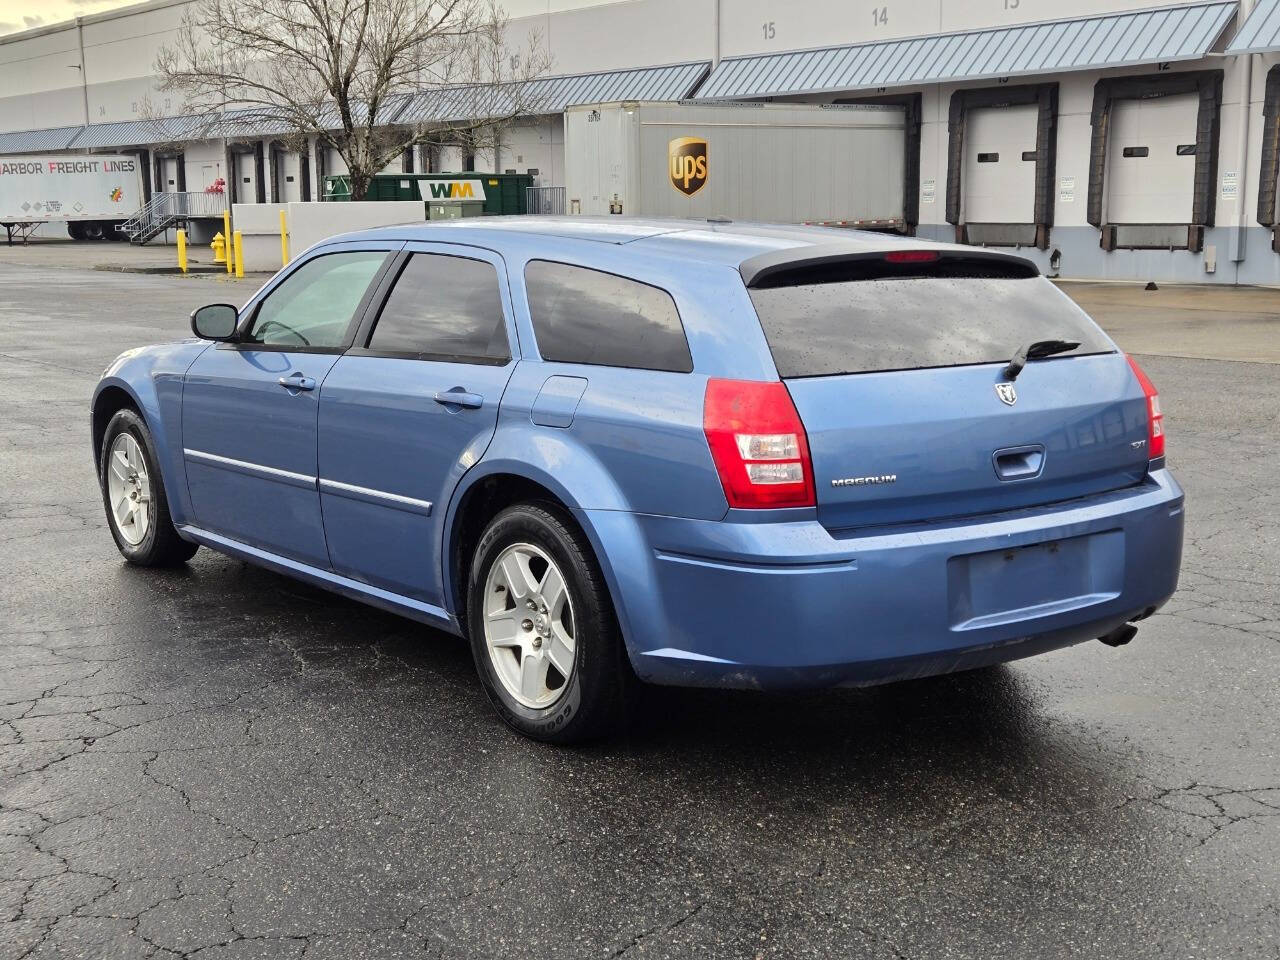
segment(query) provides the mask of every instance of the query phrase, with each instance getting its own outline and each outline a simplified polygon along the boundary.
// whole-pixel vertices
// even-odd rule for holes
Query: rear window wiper
[[[1052,339],[1036,341],[1019,348],[1003,372],[1004,379],[1013,382],[1022,371],[1029,360],[1038,359],[1072,351],[1082,344],[1078,341]]]

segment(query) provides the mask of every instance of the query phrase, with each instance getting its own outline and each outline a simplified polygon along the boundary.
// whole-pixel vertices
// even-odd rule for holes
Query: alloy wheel
[[[137,546],[145,539],[150,525],[149,507],[151,492],[149,476],[140,445],[131,433],[123,432],[115,438],[108,453],[107,476],[108,494],[112,521],[119,535],[131,546]]]
[[[576,647],[572,599],[560,568],[544,549],[529,543],[516,543],[503,550],[491,565],[485,582],[484,629],[486,648],[496,674],[509,695],[525,707],[543,709],[557,702],[567,688],[574,669]]]

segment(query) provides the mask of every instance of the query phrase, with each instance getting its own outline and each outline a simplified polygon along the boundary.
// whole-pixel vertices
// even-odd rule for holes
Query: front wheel
[[[630,672],[607,587],[588,544],[566,515],[549,504],[520,504],[504,510],[493,519],[478,542],[470,572],[467,605],[470,640],[480,680],[493,706],[511,727],[531,738],[565,744],[595,738],[610,732],[622,714],[623,698]]]
[[[99,459],[100,481],[109,527],[120,552],[128,562],[142,566],[178,565],[190,559],[198,549],[197,545],[181,538],[172,523],[151,436],[144,420],[132,409],[120,409],[107,424]]]

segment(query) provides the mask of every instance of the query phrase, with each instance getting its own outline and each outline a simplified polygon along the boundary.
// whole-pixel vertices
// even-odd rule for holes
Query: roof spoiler
[[[839,243],[797,247],[773,251],[746,259],[737,267],[747,288],[778,285],[786,273],[811,274],[846,263],[862,263],[868,265],[879,262],[889,265],[914,267],[913,272],[919,272],[921,260],[915,259],[912,254],[937,254],[927,261],[932,264],[947,262],[997,265],[1005,267],[1013,277],[1032,277],[1041,275],[1037,265],[1025,257],[982,249],[970,249],[922,244],[918,247],[895,246],[869,251],[862,247],[852,248],[848,244]]]

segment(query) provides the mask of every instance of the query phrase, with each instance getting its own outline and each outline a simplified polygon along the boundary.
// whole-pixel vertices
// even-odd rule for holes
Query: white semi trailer
[[[798,223],[817,222],[885,229],[904,228],[904,107],[874,105],[815,105],[622,102],[571,107],[565,114],[565,152],[566,212],[571,213],[731,219]]]
[[[5,229],[9,244],[15,236],[24,237],[41,224],[65,224],[72,239],[118,239],[116,227],[142,207],[142,178],[139,158],[122,155],[32,155],[28,156],[0,156],[0,223]]]

